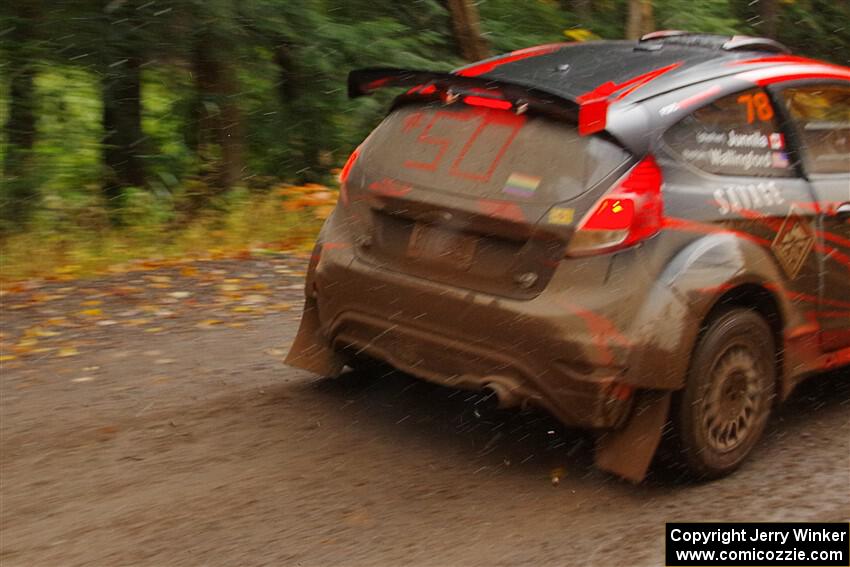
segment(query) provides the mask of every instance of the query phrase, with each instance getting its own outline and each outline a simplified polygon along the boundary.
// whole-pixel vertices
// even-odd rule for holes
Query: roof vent
[[[708,48],[713,49],[721,49],[727,51],[758,51],[776,53],[790,53],[789,49],[780,43],[770,39],[745,36],[732,36],[675,30],[663,30],[646,34],[639,39],[638,46],[642,49],[659,49],[666,44]]]

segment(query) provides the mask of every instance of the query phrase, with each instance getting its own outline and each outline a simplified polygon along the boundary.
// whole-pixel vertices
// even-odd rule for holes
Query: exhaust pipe
[[[484,386],[484,390],[486,395],[482,401],[486,403],[489,407],[496,409],[507,409],[520,406],[522,401],[509,386],[501,382],[491,381]]]

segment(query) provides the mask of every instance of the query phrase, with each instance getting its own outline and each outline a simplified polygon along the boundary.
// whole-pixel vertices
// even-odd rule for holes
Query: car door
[[[850,82],[832,82],[796,83],[778,88],[777,99],[784,107],[786,114],[791,123],[796,144],[802,153],[804,171],[814,190],[822,217],[822,292],[816,316],[821,328],[820,338],[823,351],[830,352],[850,347]]]
[[[778,268],[779,289],[791,299],[803,299],[803,309],[816,310],[821,279],[820,261],[814,251],[817,246],[817,211],[811,206],[814,195],[808,182],[802,176],[786,145],[786,139],[773,103],[762,88],[748,88],[719,98],[695,110],[667,131],[663,137],[663,154],[673,159],[665,159],[665,214],[677,218],[682,217],[735,232],[750,242],[757,243],[773,256]]]

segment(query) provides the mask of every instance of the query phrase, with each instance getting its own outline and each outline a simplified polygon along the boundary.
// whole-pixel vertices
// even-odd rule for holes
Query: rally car
[[[305,311],[287,362],[330,377],[367,356],[434,383],[489,392],[502,406],[541,406],[568,425],[597,430],[596,465],[635,481],[643,477],[668,423],[672,425],[675,452],[698,477],[719,477],[739,467],[763,433],[772,408],[806,376],[850,363],[850,68],[791,55],[782,45],[767,39],[659,31],[635,41],[605,41],[537,46],[479,62],[450,73],[378,68],[349,74],[349,95],[356,98],[384,88],[403,87],[387,117],[352,154],[341,173],[340,201],[321,232],[307,273]]]

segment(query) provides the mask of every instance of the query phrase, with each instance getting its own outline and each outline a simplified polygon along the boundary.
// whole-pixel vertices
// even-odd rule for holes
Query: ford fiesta
[[[697,477],[718,477],[738,468],[762,435],[772,408],[808,375],[850,363],[850,69],[788,54],[783,46],[766,39],[659,31],[638,40],[545,45],[517,51],[447,73],[371,68],[349,74],[351,98],[393,87],[403,87],[386,118],[352,154],[341,173],[340,201],[320,234],[306,279],[306,302],[300,328],[287,360],[291,364],[329,377],[367,356],[424,379],[453,387],[484,390],[503,406],[541,406],[568,425],[597,430],[596,466],[637,481],[644,476],[668,422],[672,424],[674,451]]]

